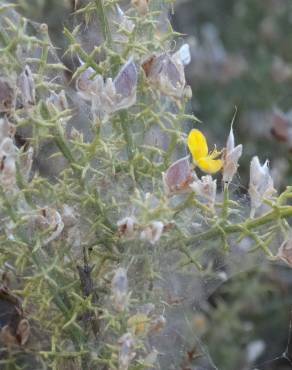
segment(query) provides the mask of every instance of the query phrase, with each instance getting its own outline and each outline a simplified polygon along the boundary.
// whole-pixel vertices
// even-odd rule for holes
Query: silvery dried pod
[[[190,186],[197,196],[199,196],[203,201],[208,203],[211,208],[213,208],[215,203],[216,197],[217,185],[217,181],[212,179],[212,176],[208,175],[207,176],[203,176],[199,179],[195,180]]]
[[[111,291],[112,295],[111,296],[113,303],[114,308],[119,312],[122,312],[127,308],[128,304],[129,297],[128,290],[128,282],[127,273],[126,269],[122,268],[117,268],[119,269],[115,270],[114,275],[111,282]]]
[[[80,75],[76,82],[76,87],[80,95],[86,100],[91,101],[93,114],[110,114],[122,109],[130,108],[129,107],[136,103],[136,93],[138,77],[138,72],[132,57],[122,66],[122,67],[114,80],[107,78],[105,83],[102,76],[98,75],[91,79],[93,75],[92,70],[88,69]]]
[[[9,113],[14,109],[15,103],[15,92],[10,83],[6,78],[0,77],[0,113]]]
[[[292,240],[291,236],[292,236],[291,234],[281,245],[276,256],[276,259],[279,259],[285,262],[288,266],[292,267]]]
[[[118,369],[121,370],[128,370],[130,363],[134,358],[136,354],[135,351],[135,341],[133,335],[130,333],[126,333],[121,337],[119,338],[118,343],[120,346],[120,348],[118,360]]]
[[[168,53],[164,53],[157,56],[152,56],[145,61],[142,65],[147,78],[150,83],[157,88],[165,95],[170,96],[176,98],[183,98],[186,85],[185,76],[184,65],[189,63],[191,59],[189,49],[186,44],[181,47],[179,51],[171,55]]]
[[[104,82],[102,76],[96,74],[95,70],[91,67],[88,67],[87,69],[80,74],[76,80],[76,89],[78,93],[84,100],[89,101],[91,102],[94,96],[100,93],[104,88]],[[80,64],[84,66],[84,63],[79,57]]]
[[[189,160],[189,156],[180,159],[175,162],[169,167],[165,173],[162,173],[164,187],[166,194],[170,195],[171,194],[190,190],[189,186],[193,180],[193,176]]]
[[[159,241],[164,230],[164,225],[162,222],[158,221],[153,221],[143,229],[140,234],[140,239],[143,240],[150,242],[153,245]]]
[[[31,69],[28,65],[26,65],[23,71],[19,76],[18,81],[18,85],[20,92],[21,99],[24,107],[29,107],[30,105],[34,105],[36,100],[35,95],[35,85],[34,80]]]
[[[261,165],[257,156],[252,159],[250,166],[250,176],[249,187],[248,191],[250,196],[251,204],[251,210],[250,217],[253,217],[256,209],[260,207],[263,203],[263,199],[270,199],[271,197],[276,191],[274,188],[273,181],[272,177],[270,175],[268,165],[268,160],[262,165]]]
[[[121,237],[122,235],[130,237],[134,235],[136,221],[134,217],[125,217],[117,222],[118,232]]]
[[[117,106],[116,106],[115,110],[125,109],[135,104],[136,100],[136,92],[138,77],[137,69],[133,60],[131,57],[122,67],[118,74],[113,81],[114,86],[116,95],[116,102]]]
[[[231,126],[231,128],[227,141],[226,147],[223,158],[223,180],[225,183],[229,183],[232,181],[233,177],[237,171],[238,165],[238,161],[242,154],[242,145],[237,145],[235,148],[235,141],[233,132],[233,128]]]

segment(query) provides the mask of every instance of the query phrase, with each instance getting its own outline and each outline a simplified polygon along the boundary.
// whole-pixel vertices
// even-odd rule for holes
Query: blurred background
[[[189,42],[193,60],[186,70],[188,84],[192,86],[193,98],[189,108],[202,122],[201,129],[210,137],[209,141],[220,146],[224,145],[236,107],[237,111],[234,127],[237,142],[243,144],[244,152],[240,167],[240,178],[236,179],[234,189],[239,185],[243,197],[248,183],[249,160],[254,155],[258,155],[261,160],[269,159],[276,186],[279,190],[292,182],[292,163],[291,159],[292,141],[292,2],[287,0],[177,0],[174,6],[174,14],[170,13],[170,19],[175,30],[185,35],[178,38],[177,44]],[[218,288],[201,307],[194,324],[215,367],[221,370],[245,370],[249,369],[280,370],[292,369],[292,333],[290,328],[292,303],[292,270],[288,267],[267,262],[260,266],[256,265],[237,274]],[[66,45],[62,32],[63,26],[72,23],[72,12],[75,0],[20,0],[16,2],[21,12],[31,19],[48,24],[52,41],[58,48],[59,57],[63,55]],[[199,369],[186,362],[183,370]],[[131,1],[123,1],[126,10]]]

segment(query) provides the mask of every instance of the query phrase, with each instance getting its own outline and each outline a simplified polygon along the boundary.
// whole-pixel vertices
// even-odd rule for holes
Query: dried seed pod
[[[184,97],[184,93],[186,85],[184,69],[184,65],[188,64],[190,62],[191,58],[188,45],[184,44],[179,51],[171,55],[169,53],[165,53],[158,55],[151,56],[142,63],[142,67],[148,80],[153,86],[157,88],[165,95],[176,98],[180,98]]]
[[[34,105],[36,101],[35,94],[35,85],[34,80],[31,69],[28,65],[26,65],[23,71],[20,75],[18,79],[18,86],[20,90],[22,102],[24,107],[29,107],[30,105]]]
[[[2,77],[0,79],[0,113],[9,113],[14,109],[15,103],[15,92],[10,83],[7,79],[6,79]]]
[[[84,71],[82,72],[76,80],[76,89],[81,97],[85,100],[88,101],[92,101],[92,100],[94,96],[99,94],[104,88],[104,82],[102,78],[102,76],[96,74],[95,70],[91,67],[89,67]],[[84,65],[84,62],[80,59],[79,58],[81,65]]]
[[[76,88],[82,98],[91,102],[92,108],[92,112],[95,114],[111,114],[119,110],[128,108],[136,103],[136,94],[138,75],[137,70],[132,58],[130,58],[122,67],[113,81],[111,77],[104,81],[103,77],[99,75],[94,76],[94,71],[90,67],[80,75],[76,82]]]
[[[136,92],[138,77],[137,69],[134,62],[131,57],[123,66],[113,81],[116,95],[117,93],[116,99],[117,108],[116,106],[115,110],[124,109],[129,107],[133,105],[136,101]]]
[[[142,240],[146,240],[150,242],[153,245],[159,241],[162,234],[164,230],[164,225],[162,222],[158,221],[153,221],[142,230],[140,235],[140,239]]]
[[[111,282],[111,287],[112,299],[114,307],[118,312],[124,312],[128,305],[129,296],[128,291],[128,282],[127,273],[126,269],[122,268],[118,268],[115,272]]]
[[[174,193],[187,191],[190,190],[189,186],[193,180],[193,176],[189,160],[189,155],[176,161],[168,168],[166,172],[162,174],[164,186],[166,194],[170,194]]]

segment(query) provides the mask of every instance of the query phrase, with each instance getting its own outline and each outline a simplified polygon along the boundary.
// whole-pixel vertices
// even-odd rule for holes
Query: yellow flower
[[[187,144],[192,155],[194,163],[203,171],[207,173],[212,174],[218,172],[222,167],[222,159],[216,159],[221,153],[214,149],[212,152],[208,153],[208,147],[206,139],[202,132],[197,129],[192,129],[188,136]]]

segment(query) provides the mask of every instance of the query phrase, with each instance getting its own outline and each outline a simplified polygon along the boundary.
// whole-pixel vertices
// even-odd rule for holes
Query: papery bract
[[[252,159],[250,166],[250,178],[249,187],[248,191],[250,196],[251,202],[251,217],[253,217],[256,209],[260,207],[265,199],[270,199],[275,192],[273,184],[273,180],[269,172],[268,164],[268,160],[262,165],[261,165],[257,156]]]
[[[281,260],[291,267],[292,267],[292,239],[290,234],[290,237],[282,243],[280,247],[276,256],[276,258]]]
[[[165,95],[170,96],[176,98],[183,98],[186,85],[185,77],[184,66],[190,62],[190,54],[188,44],[184,44],[179,51],[171,55],[169,53],[165,53],[158,55],[153,55],[143,62],[142,66],[148,80],[152,85],[156,87]]]
[[[36,100],[35,93],[35,85],[34,80],[31,69],[27,64],[22,72],[19,76],[18,81],[19,90],[20,88],[21,97],[24,107],[27,107],[35,104],[35,98]]]
[[[235,148],[235,143],[233,131],[232,126],[227,140],[227,142],[226,147],[223,158],[223,181],[227,183],[229,183],[232,181],[233,177],[237,171],[238,165],[238,161],[242,154],[242,145],[237,145]]]
[[[189,184],[193,181],[193,176],[189,160],[189,155],[176,161],[168,168],[166,172],[162,174],[163,178],[164,187],[167,194],[190,190],[189,189]]]

